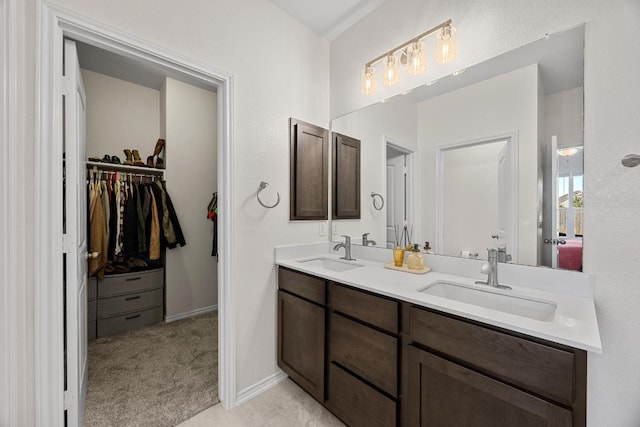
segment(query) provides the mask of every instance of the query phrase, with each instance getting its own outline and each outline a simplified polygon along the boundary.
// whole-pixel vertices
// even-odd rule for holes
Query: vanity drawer
[[[505,333],[415,307],[410,308],[410,338],[416,343],[454,358],[489,375],[545,396],[564,404],[571,405],[573,401],[575,364],[574,353]]]
[[[127,293],[136,292],[158,288],[162,288],[164,283],[163,269],[156,269],[141,272],[129,273],[107,276],[98,282],[98,297],[103,297],[119,295]]]
[[[391,395],[397,398],[397,338],[358,323],[335,313],[331,313],[329,323],[329,362],[335,362],[350,371]]]
[[[284,290],[318,304],[325,305],[325,281],[321,279],[296,272],[280,267],[278,270],[278,288]]]
[[[156,289],[154,290],[105,298],[98,300],[97,310],[98,316],[101,319],[120,314],[161,306],[163,305],[163,289]]]
[[[375,390],[332,363],[329,365],[328,386],[328,398],[326,402],[327,407],[333,412],[346,424],[351,427],[376,427],[387,427],[396,425],[396,402]]]
[[[151,325],[162,321],[163,313],[163,307],[157,307],[135,313],[131,313],[113,317],[106,319],[101,319],[97,321],[97,337],[103,337],[110,336],[141,327]]]
[[[329,306],[335,311],[341,313],[382,329],[394,334],[398,334],[398,303],[394,301],[333,283],[331,283],[329,290]]]

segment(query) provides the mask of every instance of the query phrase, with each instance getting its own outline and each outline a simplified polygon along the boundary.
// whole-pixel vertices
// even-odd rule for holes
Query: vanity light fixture
[[[399,80],[399,64],[403,65],[409,74],[416,75],[423,73],[427,69],[426,52],[426,46],[423,40],[431,34],[436,33],[436,44],[435,57],[437,63],[444,64],[454,59],[457,53],[456,32],[451,20],[447,20],[412,39],[366,63],[361,74],[361,92],[366,95],[376,93],[376,73],[374,65],[382,61],[383,83],[389,86],[396,84]]]
[[[557,152],[558,155],[564,157],[569,157],[574,155],[577,154],[578,150],[577,148],[574,147],[570,148],[558,149]]]

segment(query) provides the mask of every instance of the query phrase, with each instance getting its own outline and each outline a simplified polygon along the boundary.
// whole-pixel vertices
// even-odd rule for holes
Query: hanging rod
[[[94,167],[100,170],[107,171],[114,171],[126,173],[132,173],[140,175],[157,176],[163,177],[165,173],[165,169],[160,169],[138,166],[133,166],[120,164],[116,164],[103,162],[86,161],[87,169],[93,169]]]

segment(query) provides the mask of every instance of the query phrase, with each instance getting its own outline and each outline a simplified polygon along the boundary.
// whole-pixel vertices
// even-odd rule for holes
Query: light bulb
[[[406,48],[404,56],[406,63],[404,64],[406,68],[408,73],[412,75],[416,75],[420,74],[426,70],[426,56],[425,45],[422,41],[418,41],[413,43],[408,47]]]
[[[389,54],[385,59],[383,65],[384,76],[383,81],[384,85],[390,86],[396,84],[399,80],[399,62],[394,54]]]
[[[449,25],[438,30],[436,34],[436,62],[440,64],[446,63],[452,60],[456,57],[457,50],[456,29]]]
[[[376,89],[376,82],[375,69],[371,66],[365,66],[362,71],[361,76],[361,90],[362,94],[367,95],[375,93]]]

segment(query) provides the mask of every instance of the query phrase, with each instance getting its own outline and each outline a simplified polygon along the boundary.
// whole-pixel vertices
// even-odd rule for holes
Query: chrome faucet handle
[[[350,245],[351,243],[351,237],[347,235],[343,235],[341,236],[345,238],[345,244]]]
[[[362,235],[362,246],[367,246],[371,243],[376,244],[374,243],[368,239],[368,235],[371,234],[367,232]]]

